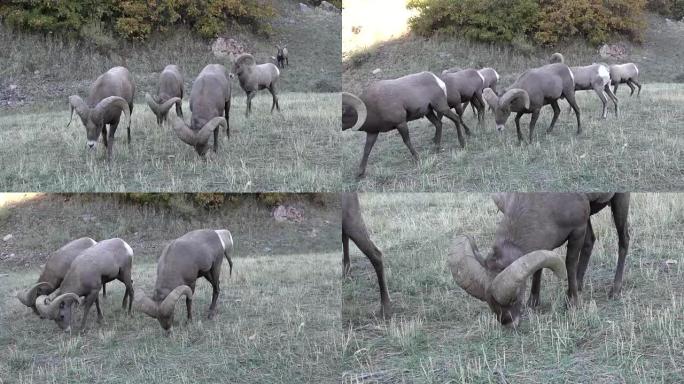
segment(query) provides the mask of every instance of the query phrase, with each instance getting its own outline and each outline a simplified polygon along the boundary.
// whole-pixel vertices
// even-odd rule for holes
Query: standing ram
[[[159,76],[159,82],[157,95],[153,96],[146,92],[146,100],[148,105],[155,115],[159,126],[167,119],[167,115],[172,105],[176,105],[176,115],[182,118],[182,101],[175,101],[174,97],[182,100],[184,91],[184,81],[179,67],[175,65],[171,64],[166,66]]]
[[[458,115],[462,118],[466,103],[472,103],[473,107],[477,109],[478,125],[484,124],[484,116],[485,110],[484,101],[481,96],[486,84],[484,76],[478,71],[474,69],[466,69],[461,71],[451,72],[443,72],[442,79],[446,85],[448,103],[450,107],[455,109]],[[442,118],[439,114],[437,118]]]
[[[177,116],[171,122],[175,133],[183,142],[194,147],[199,156],[204,156],[209,148],[209,140],[212,134],[214,139],[213,151],[217,152],[218,146],[219,126],[225,127],[229,138],[229,115],[231,99],[231,84],[224,66],[217,64],[208,64],[200,73],[193,83],[190,96],[191,124],[187,125],[182,118]],[[175,97],[167,101],[167,103],[181,102],[181,98]]]
[[[349,276],[351,268],[350,264],[349,247],[349,240],[351,239],[370,261],[376,273],[380,292],[381,304],[381,317],[391,317],[391,303],[385,278],[382,252],[378,249],[370,238],[369,234],[362,216],[358,196],[356,193],[345,193],[341,195],[342,201],[342,232],[343,254],[343,276]]]
[[[129,71],[123,67],[114,67],[97,78],[90,88],[88,98],[84,101],[77,95],[70,96],[71,116],[68,127],[73,119],[73,112],[76,111],[86,129],[87,137],[87,145],[91,150],[95,149],[100,134],[102,134],[104,144],[107,149],[107,159],[110,164],[114,145],[115,135],[122,111],[127,117],[128,121],[127,131],[128,143],[131,143],[131,117],[135,92],[135,84]],[[109,130],[106,129],[109,124]]]
[[[484,90],[483,96],[489,105],[494,111],[497,130],[502,131],[511,112],[516,112],[515,121],[519,143],[524,141],[519,122],[523,114],[532,114],[529,127],[529,133],[530,143],[533,139],[533,131],[540,114],[541,108],[545,105],[550,104],[554,112],[552,120],[547,132],[551,132],[561,111],[557,101],[562,98],[566,99],[575,112],[577,120],[577,134],[581,134],[580,110],[575,99],[575,85],[574,76],[568,66],[562,63],[555,63],[525,71],[509,88],[499,95],[489,88]]]
[[[122,304],[124,310],[128,303],[128,311],[130,315],[134,292],[131,275],[133,258],[133,250],[126,242],[117,238],[102,241],[88,248],[74,259],[59,288],[47,296],[39,296],[36,300],[36,308],[42,317],[53,319],[59,327],[67,332],[71,330],[71,324],[74,310],[81,305],[85,305],[80,329],[85,329],[89,311],[93,303],[95,303],[98,317],[97,322],[101,322],[103,318],[98,295],[100,289],[108,282],[116,279],[122,282],[126,287]]]
[[[250,54],[242,54],[236,58],[232,71],[237,77],[241,87],[246,94],[247,98],[246,117],[251,113],[252,100],[256,95],[259,90],[268,89],[272,96],[272,103],[271,114],[275,108],[280,112],[279,104],[276,89],[279,80],[280,72],[277,66],[272,63],[266,63],[257,65],[254,57]]]
[[[436,128],[435,135],[433,141],[438,149],[441,144],[442,124],[436,113],[446,116],[454,122],[461,147],[466,146],[461,129],[461,125],[469,135],[470,130],[463,122],[460,116],[452,112],[447,101],[447,92],[446,83],[430,72],[422,72],[390,80],[380,80],[369,85],[360,96],[344,92],[342,96],[342,130],[352,129],[366,132],[366,142],[362,159],[357,176],[359,179],[364,176],[369,155],[380,133],[397,130],[411,153],[415,161],[418,161],[418,155],[410,140],[407,122],[426,117]]]
[[[151,299],[145,295],[136,301],[136,307],[148,315],[157,319],[164,330],[168,331],[173,324],[174,308],[177,302],[181,297],[185,296],[188,322],[192,320],[192,297],[194,293],[196,281],[199,277],[204,277],[212,285],[213,293],[208,315],[209,320],[217,313],[216,308],[220,290],[220,277],[221,267],[223,256],[228,261],[232,275],[232,262],[230,257],[233,247],[232,236],[228,230],[218,230],[202,229],[192,231],[173,241],[165,247],[158,261],[157,270],[157,277],[154,293]]]
[[[21,303],[30,308],[32,308],[35,314],[40,315],[36,308],[36,297],[43,295],[47,295],[53,292],[56,288],[60,286],[73,261],[80,253],[96,244],[94,240],[88,237],[82,237],[68,243],[49,255],[37,283],[28,289],[18,293],[17,297]]]
[[[460,236],[455,240],[449,262],[452,274],[457,284],[472,296],[487,302],[501,323],[508,326],[516,326],[523,309],[524,291],[527,279],[534,274],[528,306],[538,306],[542,268],[550,268],[562,279],[568,278],[567,300],[570,305],[576,305],[578,294],[582,289],[584,277],[595,239],[590,217],[610,204],[618,236],[619,250],[615,277],[610,295],[617,295],[621,291],[624,266],[629,244],[628,221],[629,193],[521,193],[517,194],[496,194],[493,199],[504,216],[497,228],[493,246],[486,259],[480,255],[474,242],[470,237]],[[567,252],[565,260],[551,250],[567,243]]]
[[[276,45],[277,52],[276,59],[279,67],[284,69],[286,65],[289,66],[288,52],[287,45],[283,45],[282,48],[280,45]]]
[[[632,96],[635,90],[635,84],[638,88],[637,96],[640,96],[641,86],[638,80],[639,70],[637,66],[633,63],[621,64],[611,65],[609,69],[610,73],[611,83],[614,86],[613,93],[617,94],[618,85],[623,83],[627,84],[631,89],[630,96]]]
[[[616,118],[619,113],[618,104],[618,100],[610,88],[611,80],[608,66],[600,63],[595,63],[588,66],[574,67],[570,67],[574,77],[575,83],[575,91],[579,91],[594,90],[600,99],[603,105],[602,118],[607,118],[607,103],[606,94],[611,100],[615,107]],[[564,59],[563,55],[557,52],[551,56],[551,63],[564,63]]]

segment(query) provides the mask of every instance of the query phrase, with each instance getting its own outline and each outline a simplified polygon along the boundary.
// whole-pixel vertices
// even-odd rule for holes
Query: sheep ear
[[[497,94],[490,88],[485,88],[482,95],[485,100],[491,109],[495,110],[498,106],[499,102],[499,98]]]
[[[218,126],[220,126],[227,129],[227,123],[225,117],[215,117],[204,125],[197,134],[196,142],[200,144],[204,144],[208,142],[210,136]]]
[[[522,107],[529,110],[530,104],[529,96],[526,90],[515,88],[507,91],[501,98],[499,102],[501,106],[506,107],[510,107],[512,104],[518,107]]]
[[[178,137],[184,142],[189,145],[193,146],[197,143],[197,139],[195,134],[186,124],[179,116],[175,116],[171,122],[171,126]]]
[[[70,108],[71,106],[70,120],[67,127],[71,124],[73,117],[74,109],[77,113],[82,121],[87,121],[90,111],[89,107],[86,104],[82,99],[82,98],[76,95],[73,95],[69,97]]]

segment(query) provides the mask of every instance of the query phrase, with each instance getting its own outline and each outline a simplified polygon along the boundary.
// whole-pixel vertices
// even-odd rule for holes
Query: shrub
[[[124,0],[120,1],[108,0],[73,0],[69,1],[35,0],[29,2],[24,0],[10,0],[0,4],[0,18],[9,25],[31,31],[44,32],[58,32],[72,35],[76,35],[89,25],[101,23],[110,27],[112,32],[130,40],[144,40],[154,31],[162,31],[179,24],[187,25],[203,37],[214,37],[220,33],[228,22],[252,26],[255,32],[268,34],[272,31],[269,22],[277,13],[270,0]]]
[[[672,18],[678,20],[682,20],[684,17],[684,0],[647,0],[647,9],[660,14],[664,16]]]
[[[641,32],[645,26],[643,15],[647,0],[538,0],[410,0],[407,7],[418,10],[419,14],[410,20],[411,29],[421,35],[428,36],[438,32],[465,37],[472,40],[487,42],[502,42],[511,43],[528,39],[540,45],[553,45],[569,39],[582,38],[595,45],[605,42],[614,34],[622,35],[634,41],[639,41]]]

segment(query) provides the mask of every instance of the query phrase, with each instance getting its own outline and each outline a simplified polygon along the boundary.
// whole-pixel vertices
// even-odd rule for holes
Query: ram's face
[[[173,320],[172,316],[161,316],[161,315],[157,318],[163,330],[168,331],[170,330],[173,324]]]
[[[71,331],[72,312],[74,301],[69,301],[65,300],[60,303],[59,308],[54,320],[59,327],[66,332]]]
[[[84,124],[86,128],[87,140],[87,147],[90,149],[95,149],[97,144],[98,139],[103,127],[102,121],[97,119],[96,120],[88,119]]]
[[[205,156],[208,151],[210,147],[210,146],[208,142],[203,144],[196,144],[195,147],[196,152],[201,156]]]
[[[511,113],[510,107],[509,106],[503,107],[504,106],[499,106],[495,111],[495,119],[496,127],[498,131],[503,131],[505,127],[505,124]]]

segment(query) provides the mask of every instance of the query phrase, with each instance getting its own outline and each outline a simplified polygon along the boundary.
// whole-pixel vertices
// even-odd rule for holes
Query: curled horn
[[[124,98],[117,96],[111,96],[102,100],[93,108],[94,112],[101,115],[105,112],[110,110],[113,108],[119,108],[126,116],[130,123],[131,116],[128,102]]]
[[[69,127],[71,123],[73,118],[73,113],[75,109],[78,114],[82,121],[87,120],[88,115],[90,110],[82,98],[76,95],[69,96],[70,110],[70,120],[66,127]]]
[[[149,316],[154,318],[158,318],[159,305],[148,297],[144,295],[135,301],[136,308],[140,310]]]
[[[513,301],[517,296],[518,291],[524,284],[531,274],[543,268],[548,268],[552,270],[559,279],[565,280],[568,276],[563,258],[552,251],[538,250],[529,253],[521,257],[512,263],[494,278],[488,291],[499,304],[507,304]]]
[[[207,122],[196,134],[196,143],[203,144],[207,143],[211,135],[218,126],[220,126],[227,129],[227,120],[223,117],[215,117]]]
[[[36,308],[41,315],[46,318],[55,318],[57,309],[59,308],[60,303],[70,298],[74,300],[80,306],[82,301],[79,296],[74,293],[66,293],[58,296],[51,301],[49,301],[49,296],[40,296],[35,300]]]
[[[464,235],[460,235],[454,239],[448,261],[448,265],[454,279],[459,286],[472,296],[482,301],[486,301],[486,291],[493,279],[492,275],[483,265],[477,248],[472,238]]]
[[[552,54],[550,58],[550,63],[564,63],[564,57],[561,53],[557,52],[553,54]]]
[[[528,93],[524,90],[519,88],[515,88],[507,91],[501,98],[499,102],[501,107],[508,107],[511,103],[519,98],[522,102],[525,109],[529,109],[530,105],[530,101]]]
[[[38,295],[39,288],[48,288],[51,292],[55,289],[50,283],[46,282],[39,282],[28,289],[17,293],[17,297],[21,303],[28,307],[34,307],[36,299]]]
[[[197,140],[195,133],[190,128],[181,117],[175,116],[171,124],[172,127],[177,136],[185,143],[193,146],[196,144]]]
[[[342,94],[342,106],[347,105],[351,107],[356,111],[357,115],[357,120],[353,127],[351,127],[352,130],[356,130],[362,127],[366,120],[367,116],[367,109],[365,103],[358,97],[350,93],[344,92]],[[343,127],[343,130],[348,128]]]
[[[146,93],[145,97],[148,105],[155,115],[159,118],[166,115],[172,106],[176,103],[181,101],[181,99],[177,97],[171,98],[165,102],[161,104],[157,103],[152,96],[148,93]]]
[[[497,94],[490,88],[485,88],[483,91],[482,95],[485,100],[491,109],[495,109],[498,107],[499,103],[499,98]]]
[[[243,54],[238,57],[237,57],[235,61],[235,65],[240,65],[244,62],[247,62],[244,64],[249,65],[256,65],[256,62],[254,57],[250,54]]]
[[[158,306],[158,316],[168,317],[172,316],[175,305],[179,299],[184,296],[192,298],[192,291],[188,285],[182,285],[177,287],[172,291],[168,295]]]

